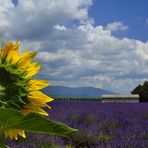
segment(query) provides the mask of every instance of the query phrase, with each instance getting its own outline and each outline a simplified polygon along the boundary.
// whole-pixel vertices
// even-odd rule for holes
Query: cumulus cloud
[[[128,29],[128,26],[123,24],[122,22],[116,21],[118,22],[114,22],[107,24],[106,28],[107,30],[116,31],[124,31]]]
[[[53,29],[64,31],[66,30],[66,27],[64,26],[56,25],[52,27],[55,28]]]
[[[147,76],[148,71],[146,67],[147,67],[148,55],[147,50],[148,42],[145,43],[141,41],[129,39],[127,38],[119,39],[111,35],[111,33],[109,30],[105,30],[103,26],[97,26],[95,27],[90,24],[85,25],[81,25],[77,27],[72,29],[68,29],[62,33],[61,30],[56,30],[53,32],[53,36],[59,36],[60,33],[63,37],[54,47],[57,49],[53,51],[40,52],[37,58],[44,63],[46,63],[46,68],[42,72],[45,78],[45,72],[48,77],[50,72],[51,80],[54,79],[54,83],[64,84],[68,86],[92,86],[110,89],[121,92],[127,92],[129,89],[132,90],[136,84],[141,83]],[[51,46],[48,44],[49,50]],[[78,39],[80,40],[73,40]]]
[[[57,0],[59,1],[51,0],[44,0],[44,2],[43,2],[39,0],[27,0],[29,1],[23,0],[19,1],[19,3],[17,7],[16,8],[10,0],[6,0],[6,1],[1,2],[1,12],[0,19],[3,20],[1,24],[3,28],[0,28],[0,32],[4,32],[4,30],[8,32],[9,32],[9,37],[14,38],[18,38],[22,40],[24,39],[29,40],[40,40],[47,37],[47,36],[51,31],[51,29],[54,25],[67,23],[71,21],[77,20],[83,22],[88,21],[89,17],[88,16],[88,7],[92,4],[92,0],[85,0],[87,1],[79,0],[72,1],[66,0]],[[6,37],[6,32],[5,35]]]
[[[112,35],[112,31],[120,30],[121,32],[129,28],[120,22],[116,22],[109,24],[105,27],[101,25],[95,26],[93,24],[93,19],[88,17],[88,9],[92,4],[92,0],[77,0],[73,1],[65,0],[60,0],[56,1],[52,0],[45,0],[44,2],[37,0],[21,0],[16,8],[9,0],[0,1],[0,19],[3,20],[0,26],[0,32],[4,37],[4,41],[9,39],[14,40],[18,39],[21,40],[21,53],[27,48],[29,48],[33,51],[37,51],[39,52],[36,58],[41,64],[42,68],[37,77],[44,79],[48,79],[52,85],[79,86],[89,86],[98,87],[118,92],[128,92],[134,88],[138,84],[143,82],[147,78],[148,72],[147,66],[148,64],[148,42],[143,42],[139,40],[130,39],[125,37],[125,38],[120,39]]]

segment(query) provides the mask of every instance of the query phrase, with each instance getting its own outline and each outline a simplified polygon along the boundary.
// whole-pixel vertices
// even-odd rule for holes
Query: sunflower
[[[37,52],[29,52],[29,50],[27,50],[19,56],[19,44],[18,40],[14,45],[11,41],[7,42],[4,48],[0,50],[0,107],[5,108],[11,108],[20,111],[21,114],[26,115],[31,112],[32,112],[43,115],[48,116],[47,112],[43,110],[43,107],[47,107],[51,109],[48,105],[47,103],[53,100],[52,98],[46,95],[40,91],[42,89],[48,86],[48,81],[44,80],[33,79],[34,75],[40,70],[40,66],[38,62],[33,62],[34,57],[36,56]],[[5,137],[9,137],[12,139],[17,139],[19,135],[25,138],[25,133],[23,130],[13,129],[12,130],[8,130],[4,132]],[[0,128],[2,128],[2,126],[0,123]]]

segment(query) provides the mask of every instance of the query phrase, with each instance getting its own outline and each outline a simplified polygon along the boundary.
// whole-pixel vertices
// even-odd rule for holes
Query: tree
[[[131,94],[139,94],[139,98],[140,96],[139,101],[142,102],[148,102],[148,81],[145,81],[143,85],[139,84],[135,89],[134,88],[132,92],[131,90]]]

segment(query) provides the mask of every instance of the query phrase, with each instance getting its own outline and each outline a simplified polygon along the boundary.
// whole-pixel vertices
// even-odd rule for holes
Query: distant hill
[[[102,96],[100,95],[107,94],[117,94],[103,89],[91,87],[72,87],[56,86],[50,86],[46,88],[41,91],[43,92],[54,98],[99,98]]]

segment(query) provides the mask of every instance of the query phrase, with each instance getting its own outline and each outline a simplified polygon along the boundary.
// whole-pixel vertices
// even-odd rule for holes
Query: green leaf
[[[29,132],[45,133],[52,134],[60,136],[66,137],[78,131],[77,129],[74,129],[65,124],[61,123],[56,121],[50,120],[39,115],[32,113],[29,114],[25,116],[22,115],[17,111],[13,109],[0,108],[0,121],[3,126],[2,131],[3,133],[5,130],[12,129],[20,129]]]

